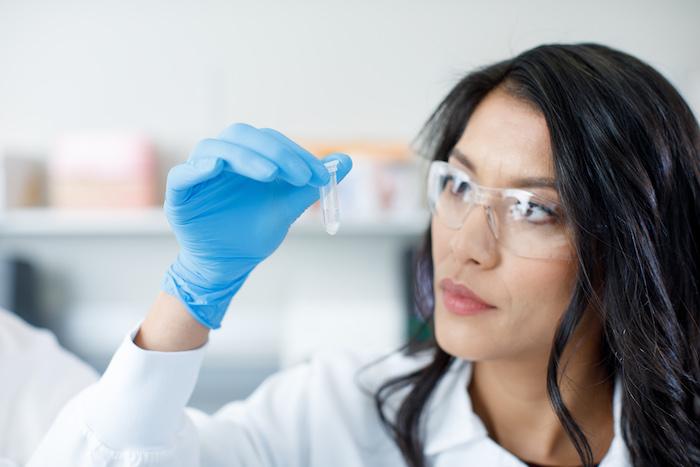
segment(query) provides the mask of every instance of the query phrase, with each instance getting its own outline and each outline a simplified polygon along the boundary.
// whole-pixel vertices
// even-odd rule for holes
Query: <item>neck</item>
[[[499,359],[474,362],[469,391],[475,412],[479,415],[493,439],[516,456],[528,461],[546,465],[579,465],[580,459],[574,446],[560,422],[551,404],[547,391],[547,375],[548,351],[537,354],[520,356],[516,359]],[[562,400],[581,429],[586,433],[596,462],[600,461],[609,448],[613,435],[613,423],[612,402],[613,382],[601,364],[599,339],[591,339],[589,334],[583,333],[583,338],[573,336],[561,359],[560,389]]]

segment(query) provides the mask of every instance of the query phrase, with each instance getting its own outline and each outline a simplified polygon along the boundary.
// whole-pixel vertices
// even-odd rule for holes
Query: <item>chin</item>
[[[493,342],[489,339],[480,338],[476,338],[469,336],[462,330],[453,326],[442,326],[436,319],[435,326],[435,338],[438,346],[445,352],[455,357],[466,360],[473,361],[487,360],[492,357],[496,349],[492,349]]]

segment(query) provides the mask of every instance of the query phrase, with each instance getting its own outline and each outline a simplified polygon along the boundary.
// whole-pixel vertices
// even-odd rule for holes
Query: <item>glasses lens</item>
[[[569,231],[560,208],[557,203],[542,197],[535,196],[519,190],[506,190],[506,194],[501,199],[496,208],[498,212],[497,218],[500,225],[500,236],[499,241],[514,254],[525,257],[551,259],[567,259],[571,257],[570,238]],[[508,195],[509,191],[518,195]]]
[[[435,215],[447,226],[454,229],[459,229],[467,215],[471,207],[471,193],[472,189],[471,182],[465,177],[446,165],[437,165],[434,163],[431,167],[428,190],[430,207],[433,214]]]
[[[500,244],[514,254],[524,257],[548,259],[571,259],[572,253],[569,232],[560,208],[557,203],[523,190],[506,189],[501,191],[488,189],[476,185],[462,172],[443,161],[436,161],[431,164],[428,182],[428,200],[432,213],[446,226],[453,229],[460,229],[473,206],[477,198],[482,205],[484,197],[489,199],[487,214],[490,228]],[[475,193],[480,189],[489,192],[479,196]]]

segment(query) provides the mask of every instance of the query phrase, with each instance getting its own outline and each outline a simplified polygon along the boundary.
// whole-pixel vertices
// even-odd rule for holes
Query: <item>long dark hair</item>
[[[700,391],[700,162],[700,138],[697,120],[675,88],[653,68],[628,54],[598,44],[567,44],[543,45],[468,74],[449,93],[427,122],[420,137],[432,159],[444,160],[460,138],[474,109],[488,93],[498,87],[538,108],[546,120],[550,134],[557,185],[564,210],[572,224],[578,263],[578,275],[572,298],[556,330],[548,364],[547,389],[553,408],[586,467],[595,463],[588,440],[562,400],[558,380],[562,353],[587,309],[599,314],[603,325],[603,350],[610,373],[620,378],[622,398],[621,429],[634,466],[700,466],[700,427],[697,404]],[[415,351],[427,348],[434,353],[429,365],[385,382],[373,395],[380,418],[410,466],[426,466],[419,422],[429,397],[454,358],[441,349],[432,338],[425,345],[411,346]],[[434,303],[431,233],[428,228],[415,263],[415,306],[431,328]],[[394,418],[383,411],[388,396],[405,387],[410,388]]]

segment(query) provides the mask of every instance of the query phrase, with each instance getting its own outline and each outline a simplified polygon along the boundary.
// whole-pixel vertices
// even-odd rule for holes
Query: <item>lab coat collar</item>
[[[425,453],[430,456],[453,447],[480,440],[488,437],[488,433],[482,421],[473,410],[467,389],[472,373],[472,362],[455,358],[447,372],[440,381],[428,403],[428,410],[426,414]],[[620,426],[621,402],[621,386],[619,377],[615,378],[613,398],[614,437],[610,447],[601,465],[607,465],[606,459],[617,459],[624,455],[622,437]]]
[[[424,452],[429,456],[448,449],[454,446],[488,437],[488,433],[481,419],[474,413],[467,389],[472,373],[472,366],[471,362],[459,359],[454,359],[447,371],[438,384],[427,405],[426,420],[425,445]]]

